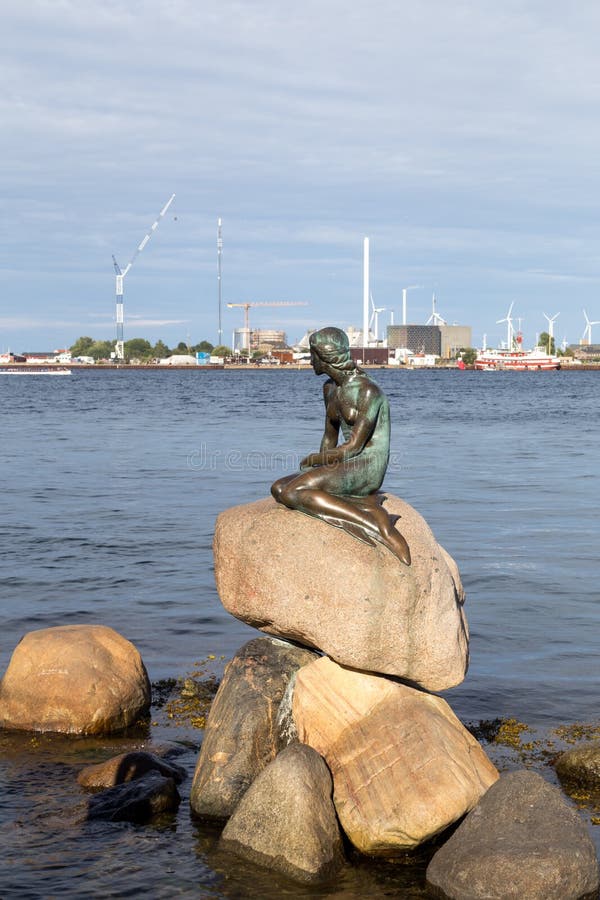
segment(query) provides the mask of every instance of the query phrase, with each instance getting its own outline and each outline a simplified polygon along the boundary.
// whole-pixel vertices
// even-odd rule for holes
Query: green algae
[[[177,679],[166,679],[153,683],[152,726],[164,726],[185,727],[204,730],[209,710],[220,683],[218,677],[210,668],[217,658],[212,654],[194,664],[192,670],[184,677]]]

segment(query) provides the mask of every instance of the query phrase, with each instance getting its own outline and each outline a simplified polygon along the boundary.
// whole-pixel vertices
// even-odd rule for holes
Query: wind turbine
[[[123,314],[124,310],[123,302],[124,280],[140,252],[143,250],[158,226],[160,219],[165,215],[175,196],[173,193],[170,198],[164,206],[148,232],[138,246],[124,270],[121,269],[114,255],[112,255],[113,262],[116,274],[116,328],[117,338],[115,348],[115,359],[124,360],[123,324],[124,320]]]
[[[372,308],[372,312],[371,317],[369,324],[369,329],[374,321],[374,333],[375,343],[377,344],[379,339],[378,334],[378,317],[380,313],[384,312],[388,308],[380,307],[375,307],[373,300],[372,294],[370,294],[370,299]]]
[[[600,320],[596,321],[590,321],[587,314],[585,308],[583,311],[586,323],[586,327],[582,339],[582,343],[590,346],[592,343],[592,326],[600,324]]]
[[[548,355],[553,351],[551,350],[554,336],[553,332],[554,322],[558,317],[561,313],[557,313],[553,316],[549,316],[543,312],[544,317],[548,323],[548,334],[549,338],[548,343]]]
[[[436,306],[435,293],[433,293],[432,298],[432,313],[428,320],[427,319],[426,325],[447,325],[446,321],[438,314],[436,310]]]
[[[503,319],[497,320],[496,324],[501,324],[505,322],[507,323],[507,347],[509,351],[513,349],[513,340],[514,334],[513,321],[511,317],[512,310],[514,305],[514,300],[510,306],[506,316]]]

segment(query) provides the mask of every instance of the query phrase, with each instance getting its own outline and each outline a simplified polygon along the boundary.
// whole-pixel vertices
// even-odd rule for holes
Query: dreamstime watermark
[[[229,471],[233,472],[254,471],[276,471],[291,472],[298,471],[302,460],[306,454],[300,454],[296,451],[247,451],[236,448],[226,450],[210,448],[207,444],[203,443],[187,455],[187,462],[188,468],[198,471]],[[401,453],[391,453],[389,458],[388,469],[402,467]],[[359,455],[345,463],[352,465],[361,466],[365,464],[365,459]]]

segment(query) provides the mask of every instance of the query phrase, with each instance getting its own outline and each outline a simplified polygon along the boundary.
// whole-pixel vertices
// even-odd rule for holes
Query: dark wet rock
[[[459,900],[572,900],[596,896],[599,884],[599,873],[595,850],[582,819],[566,802],[558,789],[533,772],[522,770],[504,775],[493,785],[441,849],[433,857],[427,869],[427,883],[436,896]]]
[[[150,683],[140,655],[134,645],[109,627],[101,625],[68,625],[33,631],[24,636],[15,649],[0,686],[0,726],[6,729],[98,735],[121,731],[134,724],[150,707]]]
[[[299,668],[317,658],[315,653],[282,641],[269,638],[256,638],[245,644],[227,666],[208,718],[204,739],[194,775],[190,798],[191,808],[195,815],[210,820],[223,820],[229,817],[254,779],[276,755],[289,738],[283,737],[278,717],[282,701],[291,680]]]
[[[294,880],[314,884],[329,880],[336,874],[343,862],[342,842],[332,799],[332,778],[322,757],[309,747],[296,743],[283,750],[259,775],[245,794],[225,827],[221,838],[220,847],[254,863],[273,869]]]
[[[167,778],[172,778],[178,785],[185,778],[186,772],[182,767],[167,762],[156,755],[145,751],[133,751],[119,755],[102,763],[88,766],[80,772],[77,779],[80,785],[89,790],[101,790],[138,779],[142,777],[151,771],[155,771]]]
[[[600,789],[600,741],[593,741],[563,752],[556,761],[555,766],[557,774],[562,782],[567,786],[571,785],[593,789]]]
[[[181,800],[173,778],[165,777],[156,771],[151,771],[142,777],[94,795],[88,801],[88,819],[92,820],[127,821],[142,824],[163,813],[176,811]]]

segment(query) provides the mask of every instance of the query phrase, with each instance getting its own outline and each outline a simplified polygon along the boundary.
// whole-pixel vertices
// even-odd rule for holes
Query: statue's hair
[[[345,332],[335,327],[326,327],[311,334],[309,340],[311,350],[315,352],[323,362],[335,368],[346,371],[354,369],[355,365],[351,358],[348,338]]]

